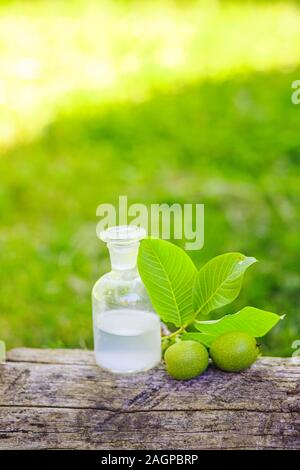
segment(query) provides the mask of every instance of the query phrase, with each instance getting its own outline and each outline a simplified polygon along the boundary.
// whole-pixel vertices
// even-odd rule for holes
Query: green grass
[[[197,265],[224,251],[240,251],[261,261],[248,272],[240,298],[222,312],[234,312],[246,304],[288,315],[264,341],[263,353],[291,355],[291,342],[299,337],[300,276],[299,272],[300,244],[299,107],[291,105],[291,82],[300,77],[300,7],[292,2],[226,2],[218,8],[215,2],[157,2],[103,2],[102,9],[93,2],[73,1],[61,10],[62,22],[57,19],[57,2],[28,2],[22,19],[14,14],[21,9],[19,2],[7,2],[0,8],[0,34],[2,99],[0,119],[0,336],[9,346],[92,347],[90,293],[93,283],[108,267],[107,252],[95,235],[97,205],[103,202],[117,202],[119,194],[127,194],[130,202],[205,202],[205,247],[199,252],[189,252]],[[7,30],[11,35],[12,41],[7,41]]]

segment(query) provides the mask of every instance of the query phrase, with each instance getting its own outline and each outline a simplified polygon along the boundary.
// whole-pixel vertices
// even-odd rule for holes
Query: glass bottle
[[[112,372],[123,373],[132,373],[150,369],[158,364],[161,359],[161,330],[159,318],[155,312],[140,277],[136,266],[139,242],[145,235],[144,229],[133,226],[119,226],[110,228],[100,233],[100,239],[107,243],[110,255],[111,271],[100,278],[93,287],[92,295],[93,309],[94,344],[96,361],[99,366]]]

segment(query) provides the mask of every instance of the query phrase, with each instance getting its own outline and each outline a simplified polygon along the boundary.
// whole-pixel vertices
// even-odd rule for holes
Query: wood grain
[[[0,449],[271,449],[300,449],[300,363],[288,358],[262,358],[250,369],[239,374],[224,373],[211,366],[205,374],[188,382],[178,382],[167,376],[163,367],[148,372],[135,375],[114,375],[103,371],[94,364],[93,353],[81,350],[41,350],[24,348],[10,351],[6,363],[0,364]]]

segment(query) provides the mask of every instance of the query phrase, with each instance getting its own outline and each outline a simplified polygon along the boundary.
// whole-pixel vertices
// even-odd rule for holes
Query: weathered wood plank
[[[43,349],[21,348],[17,348],[7,352],[7,361],[12,362],[27,362],[49,364],[88,364],[95,365],[94,353],[91,351],[76,349]]]
[[[287,410],[299,405],[298,385],[300,378],[300,369],[292,363],[290,359],[276,359],[262,358],[251,369],[240,374],[228,374],[211,368],[202,376],[188,382],[174,381],[167,375],[162,367],[148,372],[131,376],[110,374],[93,365],[64,364],[18,363],[10,362],[0,365],[1,380],[0,393],[2,405],[37,406],[72,407],[87,407],[118,410],[123,409],[170,409],[170,405],[176,409],[192,409],[223,408],[225,403],[228,409],[244,409],[246,398],[248,408],[252,410],[279,410],[284,406]]]
[[[273,413],[237,411],[187,411],[171,412],[163,411],[119,413],[87,409],[35,408],[31,411],[27,408],[11,408],[3,414],[3,409],[0,408],[0,436],[1,448],[52,449],[195,449],[233,449],[300,448],[299,432],[293,427],[296,417],[288,413]],[[6,430],[1,430],[6,422]]]
[[[276,448],[300,448],[300,364],[290,359],[262,358],[250,369],[240,374],[226,374],[211,367],[203,376],[187,382],[176,382],[166,375],[163,367],[133,376],[113,375],[103,371],[94,365],[92,353],[86,351],[32,350],[23,349],[9,352],[7,363],[0,365],[0,448],[48,448],[147,449]]]

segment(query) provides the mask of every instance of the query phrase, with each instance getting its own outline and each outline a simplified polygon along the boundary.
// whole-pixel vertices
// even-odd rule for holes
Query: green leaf
[[[226,332],[235,331],[247,332],[254,337],[262,337],[272,329],[284,316],[280,316],[274,313],[247,306],[235,314],[227,315],[218,320],[204,321],[195,321],[194,324],[199,331],[206,334],[213,335],[216,337]]]
[[[178,327],[185,325],[190,322],[193,317],[192,296],[192,290],[195,276],[197,271],[192,261],[184,251],[175,245],[164,240],[154,239],[149,238],[142,241],[140,247],[138,257],[138,270],[154,307],[161,319],[165,322],[169,322]]]
[[[203,316],[207,316],[210,312],[231,302],[237,297],[240,291],[244,273],[248,267],[257,261],[254,257],[247,257],[240,253],[227,253],[214,258],[204,265],[199,271],[196,277],[193,292],[193,306],[196,317]]]
[[[215,336],[210,335],[202,333],[201,333],[187,332],[189,333],[184,333],[181,337],[182,340],[191,340],[196,341],[200,343],[209,348],[214,340],[215,338]]]

